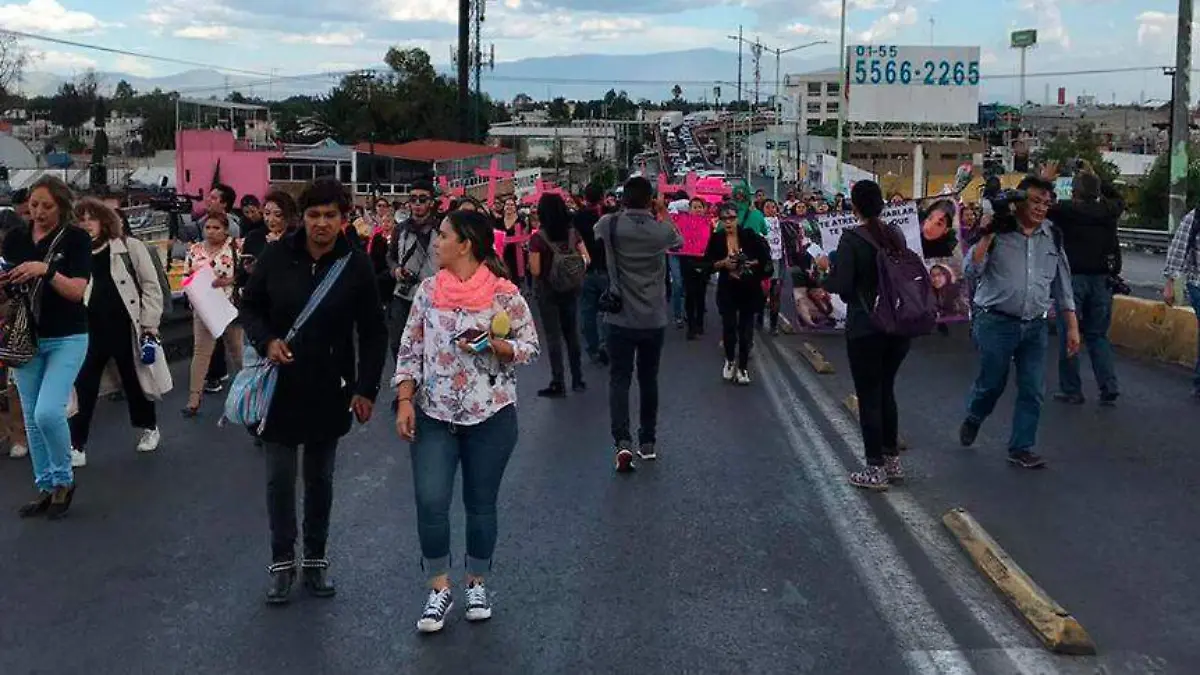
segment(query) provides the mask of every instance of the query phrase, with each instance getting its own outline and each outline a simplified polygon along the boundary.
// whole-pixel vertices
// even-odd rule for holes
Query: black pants
[[[105,369],[110,360],[115,363],[129,411],[130,421],[135,428],[152,429],[157,427],[155,404],[145,396],[138,379],[133,350],[133,325],[126,316],[122,326],[120,317],[110,323],[94,322],[89,337],[88,351],[76,379],[75,386],[78,403],[78,413],[69,420],[72,445],[82,451],[88,442],[90,426],[94,413],[102,377]]]
[[[710,277],[709,273],[681,260],[682,269],[681,274],[683,278],[685,315],[687,320],[689,333],[697,334],[703,332],[707,297],[708,282]]]
[[[640,412],[639,443],[655,443],[658,409],[658,374],[666,329],[633,329],[612,325],[610,329],[608,347],[611,362],[610,369],[609,400],[612,435],[615,443],[631,442],[629,398],[635,364],[639,388]]]
[[[564,370],[563,345],[565,344],[573,383],[582,382],[582,375],[579,318],[579,293],[557,293],[544,288],[538,288],[538,302],[542,321],[546,337],[546,345],[549,356],[552,374],[552,384],[564,384]]]
[[[297,537],[296,508],[296,484],[301,451],[299,447],[291,447],[273,443],[265,443],[267,469],[267,505],[270,524],[272,557],[273,562],[287,562],[295,559],[295,544]],[[303,447],[304,521],[304,558],[309,559],[321,559],[325,557],[333,495],[333,478],[338,441],[307,444]]]
[[[412,301],[397,297],[393,297],[388,307],[387,314],[387,319],[389,338],[390,357],[394,359],[397,355],[406,325],[413,305]]]
[[[731,362],[735,361],[739,370],[747,370],[753,344],[753,340],[757,317],[757,309],[747,304],[739,304],[726,307],[721,310],[723,329],[723,343],[726,361]]]
[[[847,346],[849,362],[859,407],[859,417],[867,463],[871,465],[882,465],[886,456],[896,456],[898,452],[898,412],[894,389],[897,373],[910,348],[910,339],[879,334],[848,339]]]

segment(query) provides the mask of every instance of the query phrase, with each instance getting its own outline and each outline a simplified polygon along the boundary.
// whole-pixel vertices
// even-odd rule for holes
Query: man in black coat
[[[242,297],[241,317],[248,338],[257,351],[278,366],[278,380],[260,436],[264,443],[268,467],[267,496],[272,548],[271,583],[266,600],[273,604],[286,603],[296,574],[295,541],[297,536],[295,494],[299,448],[303,446],[305,504],[302,571],[305,588],[318,597],[331,597],[336,591],[327,578],[326,546],[332,502],[333,475],[337,442],[350,430],[353,417],[363,424],[370,419],[384,364],[387,333],[371,261],[364,251],[349,244],[342,227],[351,204],[344,187],[334,179],[320,179],[309,185],[298,199],[304,227],[265,249],[257,261]],[[312,314],[290,341],[285,338],[322,280],[341,257],[348,261]]]

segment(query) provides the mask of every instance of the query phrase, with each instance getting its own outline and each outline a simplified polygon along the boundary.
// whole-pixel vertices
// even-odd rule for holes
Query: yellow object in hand
[[[499,311],[493,318],[491,322],[491,332],[493,337],[500,338],[504,338],[508,336],[511,330],[511,321],[509,315],[504,311]]]

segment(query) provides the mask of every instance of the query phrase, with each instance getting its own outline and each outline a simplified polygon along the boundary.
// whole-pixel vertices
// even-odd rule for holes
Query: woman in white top
[[[418,628],[422,632],[439,632],[453,603],[449,579],[450,557],[449,513],[456,471],[461,461],[463,472],[463,500],[466,513],[467,621],[490,619],[492,609],[484,585],[497,537],[496,502],[503,473],[517,440],[516,365],[530,363],[540,353],[537,332],[526,302],[507,278],[504,264],[495,253],[492,226],[481,212],[455,211],[443,221],[433,243],[440,271],[420,285],[400,344],[394,381],[398,387],[397,431],[411,444],[419,539],[431,589]]]
[[[230,221],[227,215],[219,211],[210,211],[206,217],[201,241],[189,246],[184,273],[188,275],[205,266],[211,266],[215,278],[213,286],[221,289],[232,301],[235,296],[235,283],[238,266],[238,253],[234,239],[230,231]],[[233,373],[241,369],[243,342],[243,330],[237,323],[229,324],[222,336],[213,336],[199,316],[195,314],[193,318],[194,348],[191,366],[188,403],[181,413],[190,419],[198,414],[202,399],[207,373],[219,337],[225,337],[224,341]]]

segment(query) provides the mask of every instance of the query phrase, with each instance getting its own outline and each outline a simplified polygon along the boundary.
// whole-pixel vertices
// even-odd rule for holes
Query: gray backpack
[[[539,235],[552,249],[554,253],[549,271],[545,278],[547,284],[553,291],[561,293],[568,293],[577,291],[581,289],[586,275],[586,264],[584,258],[578,251],[578,236],[573,228],[569,231],[568,242],[564,245],[558,245],[551,241],[543,231],[539,231]]]

